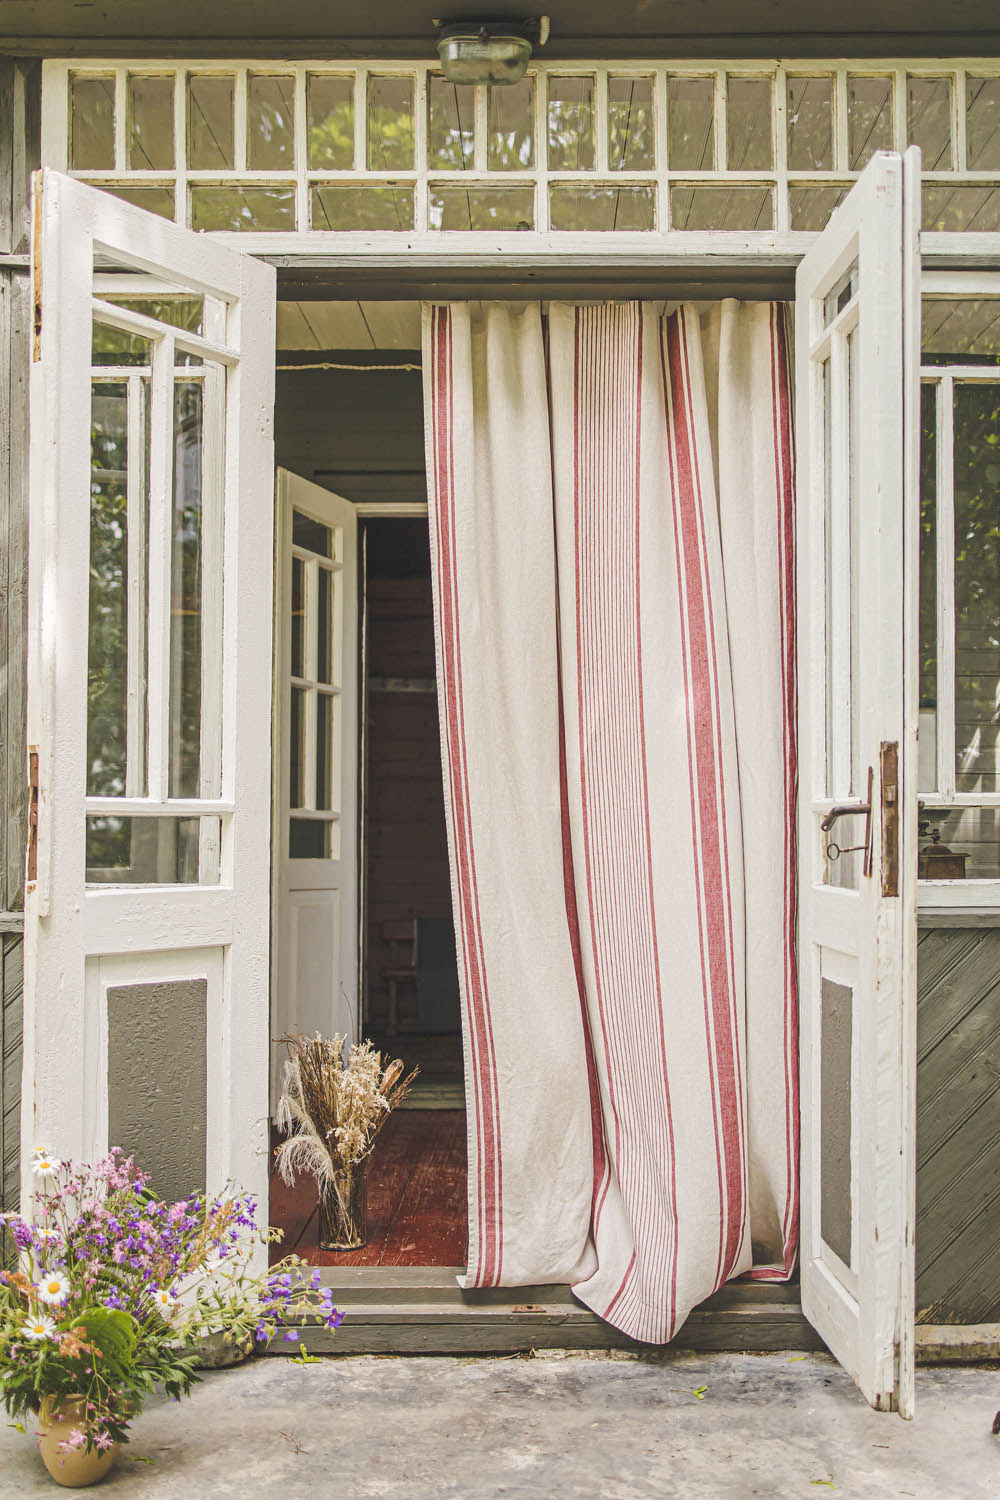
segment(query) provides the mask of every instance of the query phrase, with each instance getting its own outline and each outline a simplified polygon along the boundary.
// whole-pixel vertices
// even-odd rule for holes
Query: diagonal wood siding
[[[926,1323],[982,1323],[1000,1321],[1000,928],[928,930],[920,936],[918,949],[917,1210],[916,1251],[918,1321]]]

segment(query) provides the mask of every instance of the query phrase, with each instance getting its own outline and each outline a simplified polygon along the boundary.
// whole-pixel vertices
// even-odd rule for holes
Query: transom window
[[[941,61],[899,66],[875,63],[578,64],[537,65],[514,86],[452,85],[430,65],[258,63],[45,64],[44,87],[44,160],[165,217],[204,231],[276,233],[594,232],[720,231],[781,233],[819,230],[875,150],[918,144],[924,157],[923,227],[929,231],[1000,230],[1000,61],[957,67]]]

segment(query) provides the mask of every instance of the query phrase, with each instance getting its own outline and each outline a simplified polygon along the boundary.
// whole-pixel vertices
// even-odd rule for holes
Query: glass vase
[[[367,1243],[367,1210],[366,1161],[339,1168],[335,1171],[332,1183],[321,1188],[319,1199],[319,1248],[323,1250],[343,1251],[359,1249]]]

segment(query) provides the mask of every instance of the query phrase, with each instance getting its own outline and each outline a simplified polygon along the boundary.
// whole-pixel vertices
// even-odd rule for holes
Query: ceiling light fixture
[[[489,83],[502,85],[517,83],[523,76],[534,46],[544,46],[549,34],[549,17],[540,15],[519,21],[493,20],[450,21],[436,20],[432,23],[439,30],[438,51],[444,76],[452,83],[465,84]]]

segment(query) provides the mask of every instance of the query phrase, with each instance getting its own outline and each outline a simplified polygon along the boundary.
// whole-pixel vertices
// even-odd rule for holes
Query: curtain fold
[[[650,303],[579,307],[499,304],[430,306],[424,312],[425,414],[443,763],[463,1007],[469,1130],[469,1285],[570,1282],[584,1303],[634,1337],[657,1343],[673,1337],[689,1310],[734,1274],[787,1275],[794,1257],[796,1206],[792,822],[794,784],[790,417],[783,309],[765,304],[722,304],[703,328],[692,306],[664,318]]]

